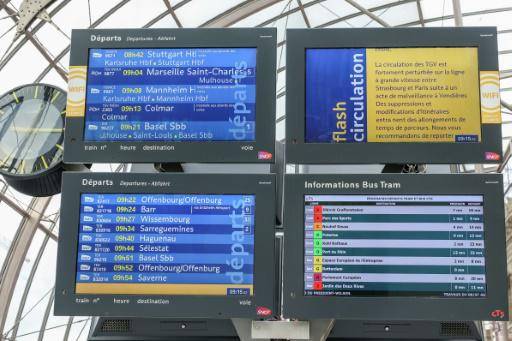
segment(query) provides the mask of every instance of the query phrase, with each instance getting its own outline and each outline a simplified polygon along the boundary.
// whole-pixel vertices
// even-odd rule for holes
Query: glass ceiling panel
[[[512,7],[511,10],[507,11],[477,15],[465,16],[463,19],[464,26],[497,26],[498,30],[512,29]]]
[[[0,81],[0,94],[4,94],[6,92],[17,86],[30,83],[35,79],[38,70],[42,70],[46,63],[45,59],[32,43],[28,42],[16,53],[13,59],[8,62],[4,69],[0,71]],[[16,80],[8,82],[4,80]]]
[[[369,9],[384,5],[390,4],[395,2],[397,1],[385,0],[357,0],[356,2],[363,7]]]
[[[57,243],[52,239],[50,239],[47,244],[35,274],[31,288],[27,297],[27,301],[22,314],[27,316],[20,322],[18,334],[19,335],[39,330],[41,326],[43,316],[47,306],[50,292],[54,285],[55,277],[55,268],[57,247]],[[36,307],[32,311],[28,312],[32,307]],[[46,297],[42,300],[40,299]]]
[[[511,6],[512,4],[510,0],[492,0],[478,1],[474,1],[462,0],[461,3],[461,7],[463,12],[471,12],[485,10],[490,10],[507,7]]]
[[[151,1],[151,5],[148,7],[148,0],[131,0],[114,13],[98,26],[98,28],[128,28],[141,27],[148,23],[151,20],[167,9],[163,1]]]
[[[429,0],[427,1],[421,1],[422,10],[424,18],[425,19],[435,18],[440,17],[452,15],[453,13],[452,0]]]
[[[0,217],[2,217],[2,225],[0,229],[0,269],[1,269],[5,260],[10,247],[12,241],[18,229],[20,223],[23,217],[20,215],[4,202],[0,202]]]
[[[87,1],[86,0],[78,1],[74,1],[72,0],[58,12],[52,18],[55,24],[69,36],[71,36],[71,30],[76,29],[89,27],[89,21]]]
[[[176,28],[179,26],[175,23],[177,22],[169,15],[167,15],[161,19],[151,26],[153,28]]]
[[[177,16],[185,27],[197,27],[218,15],[234,7],[243,2],[243,0],[230,0],[216,1],[214,8],[212,6],[212,0],[195,0],[181,7],[175,11]],[[213,11],[207,9],[214,9]]]
[[[90,2],[91,16],[93,22],[97,20],[106,13],[113,7],[117,5],[117,4],[121,2],[121,0],[87,0]],[[87,16],[87,20],[88,19],[88,15],[84,11],[84,16]],[[85,3],[88,1],[81,1]]]
[[[35,35],[40,42],[49,52],[52,56],[54,58],[64,49],[70,44],[70,40],[63,33],[58,31],[54,26],[46,24],[42,26],[40,30]],[[69,65],[61,65],[66,71]]]
[[[33,238],[20,272],[13,295],[12,296],[3,333],[4,335],[9,331],[8,335],[12,335],[11,333],[14,326],[16,317],[21,301],[23,293],[28,282],[29,276],[33,266],[45,235],[41,230],[37,230]],[[27,325],[23,320],[19,325],[18,333],[19,335],[23,324]],[[33,282],[35,287],[40,284],[36,282]],[[13,210],[9,215],[14,215],[16,214]],[[33,328],[30,321],[28,327],[29,328]],[[35,330],[39,329],[40,325],[35,327]],[[27,317],[30,319],[31,315]]]
[[[52,69],[41,81],[42,83],[51,84],[56,86],[59,87],[65,91],[67,91],[67,84],[61,76],[52,68]],[[66,60],[66,62],[61,62],[65,65],[68,65]]]
[[[375,13],[382,19],[391,25],[396,26],[416,21],[420,20],[419,19],[416,2],[412,2],[403,5],[390,7]]]
[[[72,341],[77,340],[85,340],[87,339],[87,335],[89,331],[90,322],[90,318],[85,317],[81,316],[78,316],[74,318],[74,320],[73,324],[71,327],[69,336],[68,340]]]
[[[245,18],[233,25],[233,27],[253,27],[258,26],[263,23],[278,16],[283,13],[288,11],[291,9],[297,8],[297,2],[289,0],[287,1],[280,1],[273,5],[259,11],[258,11],[256,15],[251,15]]]
[[[65,333],[67,321],[68,321],[69,317],[65,316],[55,316],[53,312],[53,303],[52,307],[46,326],[46,332],[45,330],[43,341],[51,341],[62,340]],[[73,339],[67,339],[70,340],[75,340]]]
[[[306,8],[307,16],[312,18],[310,20],[313,27],[319,26],[326,23],[339,18],[344,17],[348,15],[360,12],[356,8],[344,1],[332,0],[328,0],[322,2],[317,5]]]

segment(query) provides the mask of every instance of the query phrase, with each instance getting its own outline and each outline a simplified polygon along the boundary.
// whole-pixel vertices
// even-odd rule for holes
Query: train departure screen
[[[486,297],[486,285],[483,206],[483,196],[479,195],[305,195],[305,257],[305,296],[419,296],[442,297]]]
[[[154,49],[90,49],[87,77],[86,111],[84,137],[85,141],[255,141],[256,69],[256,48],[156,48]]]
[[[190,295],[253,296],[254,256],[254,222],[255,196],[243,194],[236,195],[202,194],[82,194],[81,199],[76,280],[76,294]]]

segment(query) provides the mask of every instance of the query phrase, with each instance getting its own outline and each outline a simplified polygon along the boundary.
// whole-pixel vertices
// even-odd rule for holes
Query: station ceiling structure
[[[175,0],[0,0],[0,94],[20,85],[39,82],[66,88],[71,30],[75,28],[141,28],[216,27],[276,27],[278,31],[276,139],[284,140],[285,120],[286,28],[412,27],[497,26],[498,32],[503,128],[503,144],[506,158],[499,168],[464,165],[459,171],[499,171],[504,172],[506,197],[512,182],[512,168],[509,164],[512,127],[512,6],[511,0],[394,0]],[[86,317],[55,317],[52,310],[59,214],[60,196],[34,199],[17,192],[5,183],[0,181],[0,340],[86,340],[90,319]],[[93,165],[93,170],[114,171],[127,171],[130,166],[123,164]]]

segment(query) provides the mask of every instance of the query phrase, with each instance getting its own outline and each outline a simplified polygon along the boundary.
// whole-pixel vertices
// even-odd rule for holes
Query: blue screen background
[[[255,141],[256,73],[257,48],[211,48],[203,49],[193,48],[191,49],[89,49],[89,55],[84,140],[89,141]]]
[[[166,280],[153,280],[149,283],[176,284],[253,284],[254,258],[254,217],[255,195],[179,194],[81,194],[76,283],[147,283],[138,279],[138,274],[162,276]],[[203,271],[185,271],[182,266],[195,266],[204,267]],[[116,265],[132,265],[134,271],[116,270]],[[160,259],[160,261],[145,261],[150,256]],[[231,266],[234,257],[236,269]],[[168,267],[164,272],[159,266]]]

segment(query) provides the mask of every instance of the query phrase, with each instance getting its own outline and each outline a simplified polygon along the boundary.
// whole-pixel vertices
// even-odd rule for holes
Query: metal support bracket
[[[296,341],[301,340],[322,341],[326,340],[334,325],[335,320],[331,319],[320,319],[308,321],[253,321],[245,319],[232,319],[234,325],[241,341],[258,340],[285,339]]]

